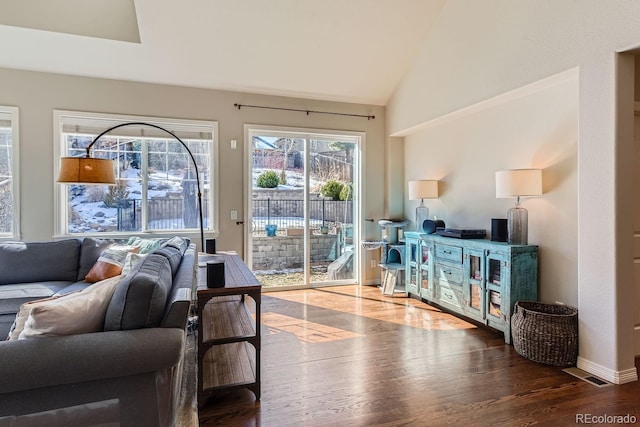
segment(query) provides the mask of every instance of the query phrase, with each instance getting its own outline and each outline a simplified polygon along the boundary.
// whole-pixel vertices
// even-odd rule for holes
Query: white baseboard
[[[590,373],[596,376],[615,384],[622,384],[636,381],[638,380],[638,376],[636,368],[633,368],[622,371],[615,371],[597,364],[586,359],[578,357],[577,364],[577,368]]]

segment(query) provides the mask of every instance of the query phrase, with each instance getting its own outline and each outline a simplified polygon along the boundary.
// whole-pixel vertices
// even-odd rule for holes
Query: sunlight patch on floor
[[[271,312],[261,314],[262,323],[268,328],[270,333],[288,332],[294,335],[302,342],[315,343],[335,341],[364,336],[363,335],[330,326]]]
[[[294,291],[286,291],[270,294],[274,297],[311,306],[353,314],[372,319],[415,327],[427,330],[448,330],[475,329],[477,326],[413,298],[392,296],[383,296],[378,288],[369,286],[361,287],[357,285],[329,287]],[[406,306],[403,316],[398,316],[397,311],[393,308],[402,305]],[[333,298],[336,296],[351,296],[354,298],[345,303],[343,298]],[[337,303],[335,299],[339,299],[343,303]]]

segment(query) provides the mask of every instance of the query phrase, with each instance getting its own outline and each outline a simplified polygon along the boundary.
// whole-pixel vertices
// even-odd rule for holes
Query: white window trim
[[[20,213],[20,184],[19,179],[20,175],[19,136],[19,111],[18,107],[0,106],[0,112],[11,114],[12,150],[12,185],[13,211],[12,232],[0,234],[0,240],[21,240]]]
[[[210,176],[209,191],[210,195],[207,201],[210,218],[208,226],[204,230],[205,238],[217,237],[219,228],[219,193],[218,189],[219,177],[219,159],[218,122],[214,121],[192,120],[126,115],[59,110],[53,110],[53,119],[54,163],[53,167],[54,175],[53,179],[54,211],[54,238],[78,237],[78,233],[68,233],[66,227],[67,223],[68,205],[66,198],[67,191],[63,191],[64,185],[57,182],[60,165],[60,158],[67,155],[61,140],[63,118],[76,117],[102,119],[114,121],[114,124],[128,122],[147,122],[166,128],[170,128],[172,124],[210,126],[213,130],[213,142],[210,152],[209,163],[212,169]],[[97,233],[83,233],[82,236],[91,236],[105,238],[121,238],[125,236],[162,236],[179,234],[189,237],[195,242],[199,242],[199,229],[195,231],[158,231],[107,233],[103,232]]]
[[[359,224],[356,225],[354,219],[354,238],[359,250],[354,251],[357,268],[355,279],[361,284],[366,283],[366,266],[361,264],[365,259],[364,250],[359,243],[365,234],[364,207],[364,200],[367,189],[364,177],[364,170],[366,150],[366,132],[361,131],[333,130],[271,125],[245,124],[244,129],[245,151],[245,188],[246,194],[252,194],[252,159],[251,155],[252,149],[252,136],[256,134],[276,136],[282,136],[286,134],[291,137],[313,138],[314,137],[325,140],[341,140],[345,137],[353,138],[359,149],[359,165],[357,169],[358,185],[354,190],[354,197],[357,201],[354,213],[354,218],[359,218]],[[252,254],[249,250],[250,246],[251,233],[247,232],[245,236],[244,247],[244,258],[249,266],[252,262]],[[244,208],[246,215],[246,220],[250,225],[252,218],[251,207],[249,197],[244,197]]]

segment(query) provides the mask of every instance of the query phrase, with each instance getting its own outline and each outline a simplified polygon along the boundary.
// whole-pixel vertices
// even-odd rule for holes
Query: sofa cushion
[[[105,249],[91,269],[87,274],[84,279],[86,282],[93,283],[115,276],[120,275],[128,253],[138,252],[139,248],[131,246],[114,244]]]
[[[17,313],[21,305],[30,301],[49,297],[70,284],[72,282],[60,281],[55,281],[51,282],[41,282],[20,284],[6,285],[0,286],[0,314],[13,314]]]
[[[163,243],[161,247],[172,247],[178,249],[180,253],[180,255],[183,255],[190,243],[189,239],[187,239],[177,236],[175,236]]]
[[[122,280],[116,288],[106,313],[105,324],[105,331],[135,329],[159,326],[163,316],[168,295],[172,285],[172,276],[170,263],[167,258],[159,254],[151,253],[144,260],[134,267],[133,271]]]
[[[104,250],[115,243],[115,241],[110,239],[96,239],[89,237],[83,239],[80,250],[80,254],[78,272],[76,280],[81,282],[94,265]]]
[[[166,246],[156,250],[152,253],[164,256],[168,260],[170,264],[172,277],[176,274],[182,260],[182,254],[179,249],[170,246]]]
[[[71,335],[101,331],[103,329],[105,314],[117,284],[122,280],[122,276],[116,276],[111,278],[95,283],[82,291],[38,301],[33,301],[22,306],[16,320],[16,329],[11,333],[10,337],[14,336],[19,328],[21,320],[27,315],[22,332],[19,333],[19,339],[43,336]]]
[[[0,243],[0,284],[9,284],[50,281],[76,281],[77,276],[80,242],[74,238],[60,241],[26,243],[22,242],[6,242]],[[52,262],[52,254],[55,254],[55,262]]]
[[[54,295],[55,296],[60,296],[68,294],[74,292],[81,291],[93,284],[83,281],[79,281],[70,284],[57,291]]]
[[[7,337],[10,331],[11,327],[14,322],[16,317],[15,313],[11,314],[0,314],[0,340],[1,340]]]

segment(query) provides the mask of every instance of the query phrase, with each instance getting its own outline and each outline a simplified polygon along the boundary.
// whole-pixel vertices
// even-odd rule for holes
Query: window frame
[[[19,136],[19,111],[18,107],[4,106],[0,105],[0,113],[4,113],[10,115],[11,119],[11,141],[12,171],[11,175],[12,183],[12,193],[13,213],[12,228],[11,232],[6,233],[0,232],[0,240],[21,240],[20,213],[20,184],[19,179],[20,175]]]
[[[190,238],[194,241],[199,241],[200,233],[199,227],[192,229],[161,230],[145,229],[138,231],[106,232],[91,232],[73,233],[68,231],[68,193],[65,189],[65,185],[57,182],[60,165],[60,158],[68,155],[65,146],[63,136],[63,124],[69,124],[75,117],[79,120],[90,120],[110,122],[105,124],[103,131],[118,123],[133,122],[142,122],[154,124],[169,130],[172,125],[186,126],[211,127],[212,141],[209,151],[209,196],[205,202],[207,205],[204,211],[209,213],[209,219],[205,218],[204,237],[217,237],[219,230],[218,194],[219,158],[218,121],[211,121],[165,118],[127,115],[59,110],[54,110],[53,116],[54,166],[54,237],[61,238],[84,236],[90,236],[104,238],[120,238],[132,236],[149,237],[149,236],[164,237],[179,234]],[[171,135],[167,134],[165,139],[172,140]],[[112,135],[108,132],[105,137]]]

